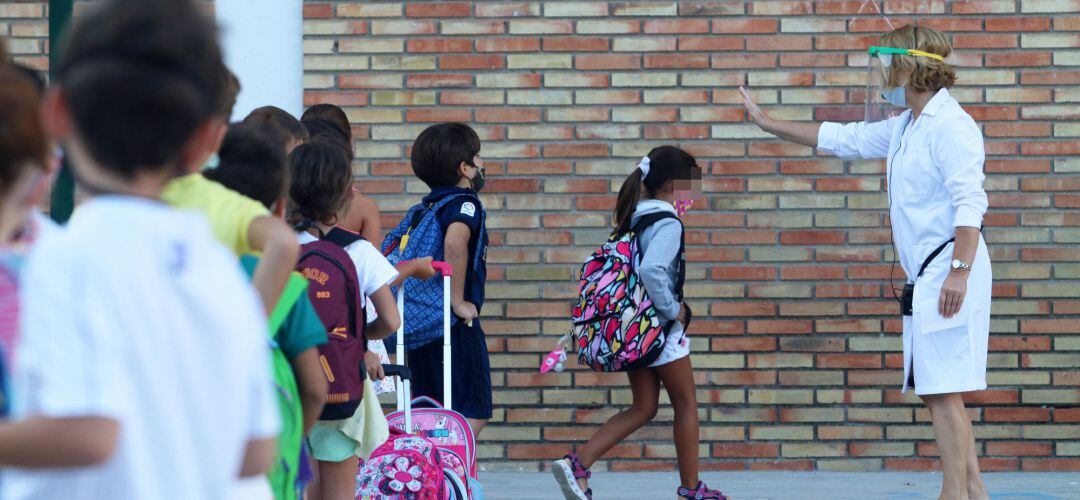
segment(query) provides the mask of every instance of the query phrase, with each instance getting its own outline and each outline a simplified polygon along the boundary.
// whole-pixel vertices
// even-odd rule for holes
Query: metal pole
[[[74,208],[74,197],[75,189],[73,176],[65,158],[62,163],[53,188],[50,199],[50,212],[52,219],[59,223],[65,223],[70,217]],[[53,81],[57,64],[59,40],[61,35],[68,24],[72,14],[73,0],[49,0],[49,59],[50,81]]]

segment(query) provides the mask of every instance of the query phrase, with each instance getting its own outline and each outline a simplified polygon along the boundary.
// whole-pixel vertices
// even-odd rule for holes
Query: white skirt
[[[960,312],[950,318],[941,317],[938,304],[942,285],[951,268],[952,245],[948,245],[928,267],[921,278],[916,282],[913,300],[913,315],[903,317],[904,378],[902,391],[906,391],[913,377],[915,394],[924,395],[967,392],[985,389],[990,315],[992,276],[990,259],[984,242],[981,239],[967,284],[967,291]]]
[[[663,350],[658,358],[648,367],[657,367],[677,360],[689,355],[690,351],[690,343],[688,338],[681,323],[677,322],[673,322],[671,329],[666,337]]]

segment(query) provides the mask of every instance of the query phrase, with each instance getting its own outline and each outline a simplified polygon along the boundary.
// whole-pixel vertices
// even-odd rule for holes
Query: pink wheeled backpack
[[[357,498],[405,500],[483,500],[483,492],[478,479],[475,436],[466,418],[459,413],[427,397],[411,399],[411,371],[404,365],[384,365],[386,375],[400,381],[397,391],[397,411],[386,416],[392,436],[377,449],[359,471],[357,481]],[[444,285],[444,394],[450,395],[451,355],[449,325],[449,280],[452,270],[445,263],[435,262],[432,266],[443,275]],[[405,360],[403,342],[397,342],[397,360]],[[404,303],[403,290],[398,289],[399,310]],[[404,333],[404,314],[398,334],[400,340]],[[413,410],[413,403],[423,403],[426,407]]]

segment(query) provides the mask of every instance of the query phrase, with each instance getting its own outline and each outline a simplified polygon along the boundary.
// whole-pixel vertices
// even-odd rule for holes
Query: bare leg
[[[989,500],[990,498],[988,491],[982,479],[978,459],[978,454],[976,450],[975,441],[972,430],[972,438],[969,443],[969,457],[967,463],[967,487],[968,495],[970,500]],[[971,427],[970,422],[968,422],[969,430]]]
[[[318,489],[312,492],[311,499],[316,500],[353,500],[355,496],[355,485],[359,459],[354,456],[341,462],[318,462]]]
[[[687,356],[656,368],[659,377],[667,391],[674,410],[674,437],[682,486],[689,489],[697,488],[699,480],[699,424],[697,412],[696,390],[690,358]]]
[[[920,396],[929,408],[931,413],[937,446],[941,457],[943,476],[942,489],[939,499],[944,500],[968,500],[968,479],[969,455],[973,449],[973,436],[970,421],[965,411],[963,401],[959,393]]]
[[[632,433],[639,429],[653,419],[657,413],[659,400],[659,380],[654,370],[646,368],[632,371],[628,373],[633,398],[631,407],[617,414],[611,418],[597,430],[587,443],[581,446],[578,451],[579,459],[585,467],[590,467],[605,453]],[[580,478],[579,483],[583,490],[587,489],[587,481]]]
[[[474,436],[478,439],[481,430],[485,427],[489,420],[483,419],[476,419],[468,418],[467,420],[473,432]]]

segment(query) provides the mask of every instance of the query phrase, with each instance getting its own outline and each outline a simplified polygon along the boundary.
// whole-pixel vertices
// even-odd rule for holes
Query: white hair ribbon
[[[650,172],[651,164],[650,157],[646,156],[641,159],[636,168],[642,171],[642,179],[644,180]]]

